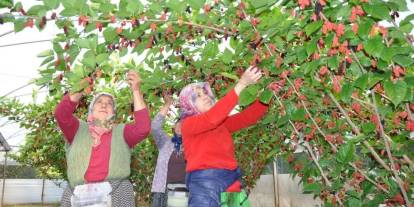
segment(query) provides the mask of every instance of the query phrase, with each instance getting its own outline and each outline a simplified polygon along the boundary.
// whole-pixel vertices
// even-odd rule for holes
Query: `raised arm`
[[[173,103],[173,101],[172,97],[167,95],[164,98],[165,103],[157,114],[154,118],[151,124],[151,131],[154,139],[159,150],[160,149],[161,149],[169,138],[169,136],[164,132],[163,128],[163,124],[168,113],[170,107]]]
[[[133,94],[134,110],[134,120],[135,122],[131,124],[127,124],[124,129],[124,138],[130,148],[134,147],[138,143],[148,136],[150,129],[150,117],[144,101],[142,93],[140,89],[141,80],[139,74],[134,71],[129,71],[127,75],[127,81],[131,88]]]
[[[64,135],[64,137],[69,144],[71,144],[79,127],[79,121],[73,114],[76,109],[78,103],[82,96],[82,94],[80,93],[72,93],[74,94],[69,94],[65,95],[55,109],[55,111],[54,115],[58,125]]]
[[[224,122],[224,124],[228,130],[232,133],[244,128],[246,128],[253,125],[257,123],[258,120],[262,118],[267,111],[269,106],[269,105],[262,103],[258,100],[257,100],[241,112],[228,117]]]
[[[234,88],[234,89],[229,92],[221,99],[209,110],[207,112],[192,116],[184,119],[182,129],[184,134],[188,135],[192,135],[204,132],[215,128],[222,123],[228,116],[231,111],[236,105],[238,101],[238,97],[241,91],[249,85],[256,83],[260,78],[262,74],[260,70],[256,68],[248,68],[244,73]]]

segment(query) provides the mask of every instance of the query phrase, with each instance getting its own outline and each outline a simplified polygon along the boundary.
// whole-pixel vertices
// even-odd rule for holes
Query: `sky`
[[[41,33],[35,28],[27,28],[18,33],[13,33],[0,37],[0,97],[7,94],[12,91],[27,84],[29,81],[38,76],[38,69],[43,59],[36,57],[40,52],[52,48],[52,44],[49,42],[44,42],[5,47],[4,45],[29,41],[46,40],[50,40],[59,32],[56,28],[53,22],[50,22]],[[4,118],[0,118],[0,131],[11,146],[18,146],[23,143],[25,131],[19,128],[18,124],[9,122]],[[37,102],[41,102],[45,96],[46,89],[39,89],[34,85],[30,85],[11,94],[7,97],[15,97],[24,103]],[[5,33],[13,30],[13,24],[8,23],[6,24],[0,25],[0,36]],[[411,1],[407,1],[408,5],[410,11],[400,14],[400,19],[414,12],[414,5]],[[26,0],[22,1],[24,8],[29,8],[40,1]],[[36,100],[33,100],[31,94],[34,90],[38,90],[39,94]]]

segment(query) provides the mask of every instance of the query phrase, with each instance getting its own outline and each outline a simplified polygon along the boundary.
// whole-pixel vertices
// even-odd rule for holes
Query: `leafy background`
[[[268,162],[272,161],[275,155],[285,157],[294,174],[300,176],[305,192],[313,194],[324,202],[324,206],[376,206],[380,204],[412,206],[413,200],[414,143],[413,92],[414,83],[412,31],[414,15],[409,15],[397,23],[399,13],[408,9],[405,1],[354,0],[346,1],[305,0],[293,1],[262,0],[230,1],[178,0],[145,2],[120,0],[116,5],[108,0],[46,0],[30,8],[23,8],[22,3],[6,0],[0,3],[1,8],[6,9],[0,17],[1,22],[13,22],[15,32],[36,27],[40,32],[47,25],[59,28],[61,32],[53,39],[53,47],[46,51],[40,51],[38,56],[44,60],[40,67],[36,84],[49,90],[46,100],[43,104],[24,104],[2,97],[0,114],[18,122],[29,131],[25,143],[14,157],[19,162],[36,167],[42,176],[53,178],[66,177],[62,134],[57,129],[52,110],[66,90],[83,91],[90,95],[82,100],[76,114],[83,119],[88,101],[96,91],[113,91],[118,101],[118,122],[131,121],[131,95],[124,80],[126,70],[138,70],[144,79],[142,89],[153,116],[162,104],[162,93],[176,93],[185,85],[192,82],[204,80],[210,83],[217,96],[222,97],[236,81],[245,68],[255,65],[263,69],[266,74],[260,83],[245,90],[240,96],[240,108],[246,107],[258,97],[263,101],[272,103],[268,115],[256,126],[235,135],[236,151],[248,190],[252,188]],[[147,139],[134,149],[131,178],[134,182],[138,202],[142,204],[149,201],[149,191],[157,153],[152,139]],[[305,151],[301,156],[293,155],[297,151]]]

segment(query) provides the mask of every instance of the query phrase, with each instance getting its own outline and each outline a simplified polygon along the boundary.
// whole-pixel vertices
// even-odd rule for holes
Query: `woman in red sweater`
[[[258,100],[241,112],[233,115],[229,115],[238,103],[238,97],[241,91],[248,86],[256,83],[261,78],[262,74],[260,70],[256,68],[249,68],[244,73],[233,89],[216,103],[213,93],[207,83],[194,83],[187,86],[180,92],[180,102],[182,126],[182,132],[184,151],[185,157],[187,161],[186,170],[187,174],[186,183],[190,193],[189,198],[189,207],[216,207],[220,206],[220,194],[225,191],[230,192],[239,192],[241,188],[240,178],[241,174],[235,157],[232,133],[255,124],[267,111],[269,106],[258,101]]]

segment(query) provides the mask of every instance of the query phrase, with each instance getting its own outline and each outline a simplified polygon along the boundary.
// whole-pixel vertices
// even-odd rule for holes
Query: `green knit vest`
[[[74,187],[85,183],[84,176],[89,165],[92,148],[92,138],[89,133],[88,125],[86,122],[79,120],[79,127],[72,144],[66,144],[67,177],[71,186]],[[105,180],[114,180],[125,179],[129,177],[130,173],[131,151],[124,139],[123,134],[124,125],[116,125],[112,131],[111,145],[108,175]]]

